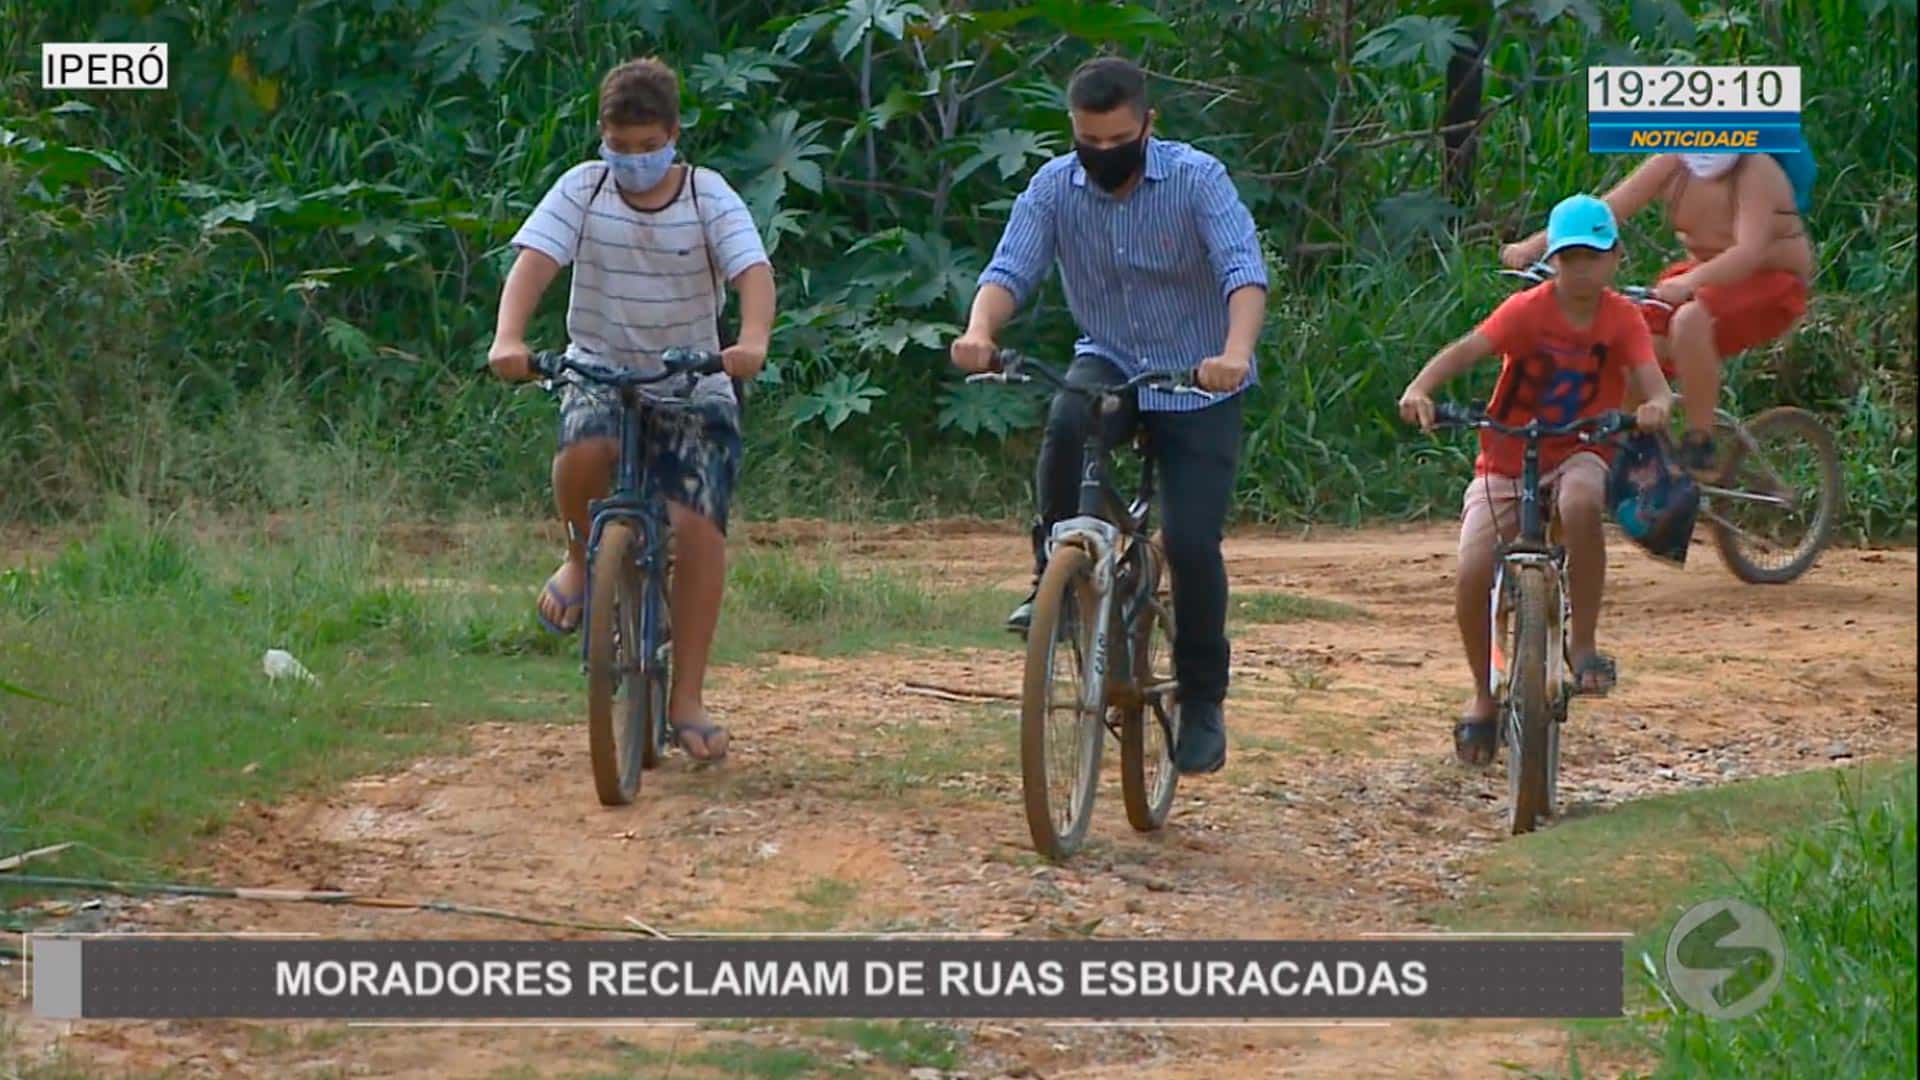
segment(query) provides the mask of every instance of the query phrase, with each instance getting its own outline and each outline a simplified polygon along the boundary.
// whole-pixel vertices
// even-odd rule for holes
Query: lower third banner
[[[504,1019],[513,1018],[1210,1018],[1617,1017],[1622,1013],[1623,949],[1618,940],[1171,941],[923,940],[421,941],[210,939],[33,936],[34,1011],[48,1018]]]

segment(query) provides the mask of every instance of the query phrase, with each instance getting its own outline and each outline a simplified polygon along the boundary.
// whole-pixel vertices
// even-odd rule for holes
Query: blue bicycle
[[[667,599],[671,568],[670,526],[664,499],[653,479],[647,426],[657,413],[687,408],[684,400],[668,400],[641,393],[643,388],[683,378],[689,391],[700,376],[722,371],[719,353],[671,349],[656,372],[611,367],[553,352],[534,353],[530,365],[550,393],[567,377],[614,390],[622,403],[618,463],[610,495],[590,502],[590,530],[586,547],[588,575],[581,647],[588,688],[588,733],[595,788],[602,805],[629,805],[638,791],[643,770],[655,767],[674,739],[666,716],[671,674],[671,622]]]

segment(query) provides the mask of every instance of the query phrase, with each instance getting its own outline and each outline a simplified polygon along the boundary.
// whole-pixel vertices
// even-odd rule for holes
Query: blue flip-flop
[[[731,737],[727,730],[704,716],[700,723],[681,723],[669,724],[673,741],[693,761],[705,764],[717,763],[725,760],[730,749]],[[727,745],[718,753],[696,754],[682,737],[688,733],[699,739],[703,747],[710,748],[716,736],[728,735]]]
[[[570,598],[559,591],[555,582],[550,579],[544,591],[546,595],[552,596],[560,604],[563,618],[567,612],[583,609],[586,590]],[[571,626],[562,626],[549,619],[543,610],[536,604],[536,617],[545,629],[551,633],[561,636],[568,636],[578,629],[579,623],[577,619]]]

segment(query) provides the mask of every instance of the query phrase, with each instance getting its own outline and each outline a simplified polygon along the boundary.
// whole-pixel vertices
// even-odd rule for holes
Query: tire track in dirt
[[[1243,533],[1227,545],[1237,595],[1280,590],[1354,605],[1359,618],[1238,626],[1227,770],[1183,785],[1168,830],[1144,837],[1126,828],[1110,753],[1091,846],[1069,866],[1044,866],[1031,856],[1021,814],[1013,706],[946,701],[907,692],[909,681],[1016,693],[1020,658],[1011,650],[917,650],[831,660],[787,656],[715,672],[714,710],[737,734],[732,763],[695,771],[677,759],[648,779],[636,807],[605,811],[593,800],[581,730],[574,723],[477,725],[468,752],[361,779],[323,798],[258,810],[209,844],[202,863],[217,880],[444,898],[547,915],[614,921],[631,914],[658,928],[983,930],[1018,935],[1323,937],[1404,928],[1469,887],[1472,862],[1501,841],[1503,778],[1453,766],[1447,727],[1465,691],[1450,618],[1451,530],[1423,528],[1285,538]],[[1823,766],[1840,750],[1856,760],[1913,752],[1915,741],[1915,557],[1913,551],[1833,552],[1807,580],[1784,589],[1741,586],[1702,548],[1685,571],[1652,564],[1615,539],[1602,640],[1621,660],[1622,682],[1612,699],[1579,701],[1563,742],[1563,799],[1575,813],[1691,786]],[[1486,1076],[1504,1060],[1553,1069],[1565,1055],[1558,1025],[1466,1023],[1369,1029],[1095,1029],[964,1023],[970,1075],[1117,1076]],[[191,1075],[275,1076],[330,1069],[376,1076],[489,1076],[518,1063],[550,1076],[604,1069],[610,1050],[606,1031],[397,1032],[200,1023],[75,1027],[64,1039],[74,1052],[113,1068],[185,1062]],[[1006,529],[974,523],[856,530],[786,522],[751,527],[748,541],[886,565],[942,586],[1025,586],[1023,543]],[[489,937],[521,931],[442,915],[274,905],[139,902],[114,905],[110,920],[123,929],[311,930],[335,935]],[[845,1051],[785,1028],[746,1032],[622,1031],[626,1043],[677,1056],[715,1037]],[[22,1019],[26,1042],[40,1046],[62,1033]]]

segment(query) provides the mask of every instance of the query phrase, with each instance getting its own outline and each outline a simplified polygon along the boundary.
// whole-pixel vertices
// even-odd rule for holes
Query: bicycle
[[[674,740],[666,715],[671,673],[671,621],[667,599],[671,568],[670,527],[664,500],[652,481],[647,426],[654,412],[686,409],[686,404],[643,395],[641,389],[683,377],[689,390],[699,376],[722,371],[719,353],[691,350],[668,350],[658,373],[610,367],[557,352],[534,353],[530,365],[550,393],[567,374],[616,391],[622,406],[618,437],[619,457],[610,494],[589,504],[586,607],[581,621],[583,666],[588,682],[588,736],[595,791],[603,806],[629,805],[638,792],[643,770],[655,768]]]
[[[1844,497],[1838,452],[1831,432],[1809,411],[1792,406],[1775,406],[1744,422],[1727,408],[1715,408],[1716,443],[1723,448],[1718,470],[1700,483],[1701,515],[1708,523],[1721,558],[1735,576],[1747,584],[1786,584],[1804,576],[1831,541]],[[1672,310],[1674,306],[1659,299],[1650,286],[1619,286],[1615,290],[1636,303]],[[1536,284],[1552,279],[1554,270],[1542,262],[1521,270],[1502,270],[1501,274]],[[1803,508],[1811,508],[1804,525],[1795,525]],[[1778,440],[1783,446],[1769,450],[1769,440]],[[1769,557],[1768,550],[1784,551],[1780,557]]]
[[[1550,427],[1537,419],[1515,427],[1488,418],[1481,406],[1466,408],[1444,401],[1436,405],[1434,429],[1486,429],[1520,438],[1524,443],[1517,537],[1497,546],[1495,577],[1490,596],[1493,636],[1488,679],[1498,704],[1500,734],[1505,745],[1511,833],[1530,832],[1539,820],[1556,814],[1560,727],[1566,720],[1574,690],[1571,648],[1571,599],[1565,586],[1566,554],[1551,503],[1541,503],[1540,441],[1573,435],[1586,444],[1601,442],[1634,427],[1634,417],[1616,410]],[[1466,758],[1466,747],[1456,744],[1456,751]]]
[[[1171,663],[1174,630],[1171,584],[1160,544],[1150,534],[1155,472],[1143,432],[1135,434],[1131,446],[1143,459],[1139,484],[1131,503],[1125,503],[1109,479],[1108,452],[1101,440],[1102,419],[1123,407],[1123,397],[1146,385],[1212,398],[1194,383],[1192,373],[1147,372],[1108,386],[1075,384],[1049,366],[1011,350],[999,350],[992,371],[967,376],[969,382],[1029,383],[1035,375],[1058,391],[1088,397],[1094,409],[1085,444],[1077,515],[1054,524],[1047,539],[1047,564],[1037,587],[1027,641],[1021,708],[1021,758],[1026,818],[1036,850],[1057,861],[1080,849],[1089,829],[1106,733],[1120,742],[1123,803],[1131,827],[1145,833],[1164,826],[1179,778],[1171,756],[1179,735],[1179,712]],[[1056,698],[1056,682],[1064,682],[1067,692]],[[1064,710],[1069,718],[1056,726],[1054,716]]]

